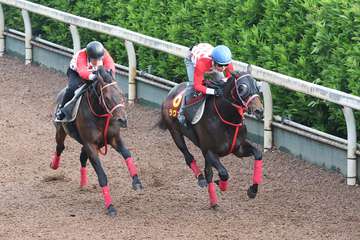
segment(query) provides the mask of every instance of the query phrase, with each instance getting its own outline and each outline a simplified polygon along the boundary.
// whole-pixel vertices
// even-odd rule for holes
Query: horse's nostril
[[[127,127],[127,120],[122,119],[118,119],[119,123],[120,121],[120,126],[123,127]]]
[[[259,118],[257,119],[262,119],[263,117],[263,110],[257,109],[256,109],[254,113],[255,115],[255,117]]]

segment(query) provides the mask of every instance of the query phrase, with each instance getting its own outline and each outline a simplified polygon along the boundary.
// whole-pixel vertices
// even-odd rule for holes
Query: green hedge
[[[78,1],[74,0],[33,0],[35,2],[85,17],[119,26],[151,36],[184,45],[189,45],[200,42],[208,42],[212,44],[226,44],[231,48],[235,59],[253,64],[275,71],[359,96],[360,92],[360,71],[359,67],[360,55],[360,0],[240,0],[231,1],[217,0],[154,0],[150,1],[134,0],[109,0],[105,1],[97,0]],[[327,132],[346,137],[346,127],[341,110],[338,106],[278,87],[272,87],[274,97],[275,113]],[[182,59],[142,47],[136,46],[139,69],[179,82],[186,78]],[[71,37],[67,26],[33,14],[31,16],[35,34],[54,42],[70,47],[72,46]],[[110,51],[118,63],[127,65],[127,58],[122,41],[86,30],[81,29],[82,44],[94,39],[100,39]],[[19,10],[5,8],[7,26],[21,30],[23,26]],[[360,113],[356,112],[358,135],[360,135]]]

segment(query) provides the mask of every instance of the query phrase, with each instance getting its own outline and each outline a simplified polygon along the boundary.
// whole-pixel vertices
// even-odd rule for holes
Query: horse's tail
[[[162,106],[160,115],[160,119],[157,122],[152,128],[152,129],[159,128],[162,130],[166,130],[168,129],[164,119],[163,112],[163,106]]]
[[[156,125],[158,127],[162,130],[166,130],[167,128],[167,127],[162,115],[161,115],[160,119]]]

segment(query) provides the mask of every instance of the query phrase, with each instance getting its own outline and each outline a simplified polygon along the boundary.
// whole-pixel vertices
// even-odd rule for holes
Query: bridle
[[[242,98],[242,94],[238,92],[238,88],[237,83],[241,78],[248,76],[250,76],[250,74],[245,74],[234,80],[235,82],[233,87],[230,92],[231,92],[231,99],[233,100],[230,100],[225,97],[221,98],[223,99],[234,108],[235,108],[238,113],[240,117],[240,122],[236,123],[224,119],[220,112],[216,103],[216,97],[213,98],[213,103],[215,111],[220,119],[224,124],[229,125],[233,127],[235,127],[235,131],[232,142],[231,146],[230,146],[228,154],[232,153],[234,150],[236,144],[236,140],[239,132],[239,130],[243,125],[244,114],[248,108],[250,102],[255,98],[260,96],[258,94],[254,94],[249,97],[246,101]],[[235,93],[236,93],[238,97],[236,99]]]
[[[105,114],[99,114],[95,112],[91,103],[90,98],[90,91],[87,91],[87,100],[89,108],[92,114],[96,117],[101,118],[105,118],[105,126],[103,134],[104,138],[104,143],[105,149],[103,153],[100,148],[99,150],[100,154],[105,155],[107,154],[107,137],[110,120],[113,116],[113,112],[118,108],[123,107],[125,107],[125,104],[121,103],[120,103],[116,105],[110,110],[105,101],[103,90],[106,88],[117,84],[117,82],[112,82],[105,85],[100,88],[100,97],[97,93],[96,89],[94,87],[93,90],[95,93],[99,100],[99,104],[103,107],[106,112]]]
[[[113,83],[105,84],[107,85],[101,87],[100,90],[100,95],[102,104],[107,113],[111,115],[112,116],[114,115],[112,114],[116,109],[121,107],[125,107],[125,104],[121,103],[120,103],[116,105],[112,108],[111,107],[111,111],[110,109],[107,105],[105,101],[103,90],[108,87],[115,85],[117,85],[117,82],[111,82]]]

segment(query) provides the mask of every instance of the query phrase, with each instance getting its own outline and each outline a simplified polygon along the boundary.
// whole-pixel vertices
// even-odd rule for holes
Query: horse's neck
[[[234,123],[238,123],[242,121],[242,118],[243,116],[239,114],[238,109],[233,106],[229,101],[224,98],[217,98],[215,99],[218,110],[221,115],[222,118],[230,122]]]
[[[235,82],[233,78],[232,78],[230,79],[229,79],[225,86],[224,91],[224,97],[218,100],[224,115],[229,119],[233,119],[233,121],[238,122],[241,120],[242,120],[243,116],[239,114],[238,110],[237,108],[233,106],[232,102],[234,102],[233,95],[233,91],[235,87]],[[234,104],[238,105],[240,104],[236,103]]]
[[[89,101],[91,105],[90,107],[94,110],[95,113],[100,114],[104,114],[105,112],[103,108],[100,104],[100,93],[99,96],[95,87],[95,89],[91,88],[88,91],[89,97]]]

